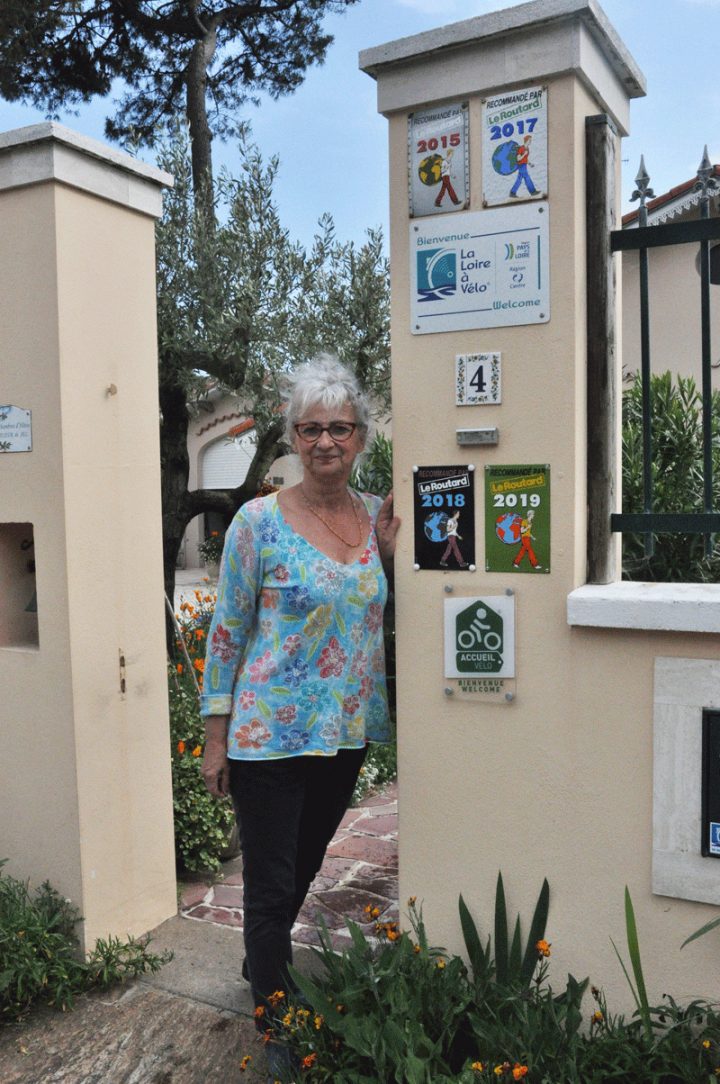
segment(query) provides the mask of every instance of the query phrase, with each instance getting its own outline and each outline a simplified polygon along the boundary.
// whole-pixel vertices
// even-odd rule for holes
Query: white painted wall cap
[[[533,0],[527,3],[472,18],[403,38],[361,51],[359,55],[359,68],[375,79],[394,65],[419,62],[429,55],[532,29],[555,22],[577,20],[582,21],[601,48],[629,97],[643,97],[647,90],[645,77],[615,29],[596,0]]]
[[[54,121],[48,121],[0,133],[0,155],[15,149],[48,142],[52,142],[64,145],[82,154],[99,160],[151,183],[166,187],[173,187],[174,181],[172,175],[135,158],[128,154],[110,147],[100,141],[90,138]]]
[[[605,585],[591,584],[580,587],[571,592],[567,599],[567,621],[570,626],[638,629],[703,633],[720,633],[720,584],[698,583],[664,583],[623,581]]]

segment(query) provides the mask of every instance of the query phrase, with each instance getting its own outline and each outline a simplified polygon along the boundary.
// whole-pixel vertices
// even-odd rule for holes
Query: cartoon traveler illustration
[[[529,134],[524,137],[523,144],[517,147],[516,153],[517,171],[517,176],[509,194],[512,198],[517,198],[521,184],[524,183],[530,195],[536,195],[538,192],[528,171],[530,151],[530,144],[533,137]]]
[[[447,193],[454,204],[457,205],[461,202],[454,189],[450,178],[451,166],[451,161],[453,154],[453,150],[449,149],[445,158],[441,158],[441,165],[440,169],[441,175],[441,186],[437,196],[434,202],[436,207],[440,207],[445,193]]]
[[[452,554],[457,562],[459,567],[463,568],[467,567],[467,563],[464,559],[460,551],[458,544],[458,540],[462,540],[462,536],[458,535],[458,528],[460,515],[459,511],[455,511],[452,516],[448,516],[445,526],[447,541],[447,545],[445,550],[439,563],[442,567],[447,567],[448,557]]]
[[[520,526],[521,546],[513,562],[514,567],[519,567],[525,555],[527,555],[529,562],[534,569],[540,570],[542,567],[538,562],[536,555],[532,546],[532,541],[535,537],[531,532],[535,511],[530,509],[525,517],[520,520]]]

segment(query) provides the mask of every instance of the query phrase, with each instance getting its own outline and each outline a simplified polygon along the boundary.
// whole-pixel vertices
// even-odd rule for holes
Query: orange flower
[[[177,742],[177,752],[181,755],[185,752],[186,745],[185,741],[181,740]]]
[[[276,1007],[285,997],[285,992],[282,990],[277,990],[267,998],[272,1007]]]
[[[205,634],[204,630],[201,628],[197,628],[195,631],[195,637],[197,640],[201,640],[204,638]]]
[[[527,1075],[528,1071],[528,1067],[525,1065],[520,1065],[519,1063],[515,1063],[512,1071],[512,1075],[514,1080],[519,1080],[523,1078]]]
[[[304,1069],[308,1069],[312,1068],[317,1060],[317,1053],[313,1052],[313,1053],[307,1055],[302,1059],[301,1064]]]
[[[192,751],[192,756],[195,757],[200,757],[202,754],[202,747],[201,745],[197,745]]]
[[[176,666],[176,670],[178,674],[182,674],[184,669],[183,664],[179,662]]]
[[[196,670],[201,673],[204,673],[205,664],[203,659],[198,658],[193,661],[193,665]]]
[[[260,1019],[264,1016],[265,1012],[265,1007],[262,1005],[258,1005],[255,1009],[253,1014],[255,1019]]]
[[[540,956],[545,957],[549,957],[551,954],[551,943],[550,943],[543,939],[537,941],[535,946],[537,951]]]
[[[252,1059],[252,1055],[245,1055],[241,1060],[239,1068],[241,1072],[245,1072],[248,1066]]]
[[[484,1068],[484,1064],[480,1061],[476,1061],[471,1064],[471,1069],[477,1072],[482,1072]]]

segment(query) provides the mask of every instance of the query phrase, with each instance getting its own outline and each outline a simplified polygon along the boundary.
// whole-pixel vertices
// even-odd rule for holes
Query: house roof
[[[648,211],[648,225],[654,225],[672,221],[698,206],[700,201],[700,192],[696,188],[697,176],[672,188],[665,193],[647,202],[646,207]],[[622,217],[623,229],[637,227],[640,208],[636,208]],[[720,165],[714,164],[712,176],[720,179]]]

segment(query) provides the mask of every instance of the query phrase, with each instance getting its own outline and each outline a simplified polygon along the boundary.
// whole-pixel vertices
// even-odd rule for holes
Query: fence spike
[[[646,199],[654,198],[654,191],[649,187],[650,179],[651,179],[647,171],[644,160],[644,155],[641,155],[640,163],[638,173],[635,179],[636,189],[632,194],[630,198],[631,202],[639,199],[641,204],[641,208],[644,208]]]

